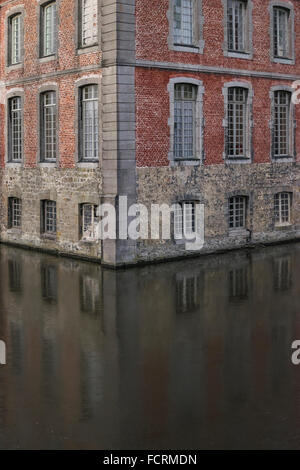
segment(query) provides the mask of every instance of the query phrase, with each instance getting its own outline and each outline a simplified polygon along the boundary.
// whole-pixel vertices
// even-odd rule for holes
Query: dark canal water
[[[39,254],[2,246],[0,250],[0,338],[7,343],[7,366],[0,366],[0,449],[153,449],[300,448],[300,368],[291,364],[291,343],[300,337],[300,244],[290,244],[285,246],[166,264],[118,272],[102,269],[97,265]]]

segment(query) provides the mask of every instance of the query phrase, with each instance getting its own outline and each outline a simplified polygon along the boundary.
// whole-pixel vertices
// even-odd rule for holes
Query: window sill
[[[57,237],[56,238],[56,234],[44,233],[42,234],[41,235],[41,239],[56,241]]]
[[[7,233],[13,235],[20,235],[22,231],[22,228],[20,227],[11,227],[7,229]]]
[[[198,54],[203,52],[201,47],[197,45],[187,45],[177,44],[173,44],[172,46],[172,50],[180,52],[198,53],[196,54]]]
[[[278,162],[280,163],[291,162],[295,161],[295,157],[291,156],[273,156],[272,159],[273,162]]]
[[[6,161],[6,166],[13,168],[21,168],[22,166],[22,161],[18,162],[14,161]]]
[[[76,163],[78,168],[82,168],[97,169],[99,166],[99,161],[81,161]]]
[[[244,228],[237,228],[235,229],[229,229],[229,237],[248,237],[249,235],[249,230]]]
[[[233,58],[237,58],[245,60],[252,60],[253,58],[253,54],[250,52],[239,52],[229,51],[225,51],[224,54],[225,57]]]
[[[291,229],[293,226],[293,224],[291,223],[285,223],[283,224],[279,224],[277,225],[276,223],[275,228],[275,230],[281,231],[282,229],[282,231]]]
[[[42,161],[44,162],[38,162],[38,166],[42,168],[52,168],[57,166],[57,162],[48,162]]]
[[[293,58],[286,58],[272,57],[272,62],[277,63],[288,65],[295,65],[295,59]]]
[[[172,162],[174,166],[181,166],[179,165],[186,166],[196,166],[200,165],[201,161],[200,159],[183,159],[178,158],[174,159],[173,162]]]
[[[251,163],[252,161],[250,157],[230,157],[226,156],[225,159],[225,163],[232,164],[244,164]]]
[[[99,51],[99,44],[92,44],[94,45],[86,46],[82,46],[78,47],[77,52],[78,56],[79,55],[96,52]]]
[[[9,73],[9,72],[22,69],[24,65],[23,62],[19,62],[21,63],[13,64],[7,64],[6,67],[6,72]]]
[[[91,239],[82,239],[84,238],[80,239],[80,243],[84,245],[93,245],[98,241],[95,238]]]
[[[57,54],[51,54],[53,55],[39,57],[38,60],[41,63],[46,63],[52,61],[57,60]]]

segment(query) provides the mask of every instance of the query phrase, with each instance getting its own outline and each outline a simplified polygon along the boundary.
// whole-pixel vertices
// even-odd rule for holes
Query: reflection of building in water
[[[98,278],[93,278],[88,275],[81,275],[79,284],[80,288],[80,304],[82,312],[92,313],[96,313],[99,308],[100,298],[100,283]]]
[[[287,290],[291,288],[292,284],[292,261],[290,255],[285,257],[281,257],[274,260],[274,286],[275,290]]]
[[[13,258],[8,260],[8,266],[9,282],[10,290],[13,292],[21,292],[22,289],[21,284],[21,274],[22,276],[21,263],[17,260]]]
[[[248,266],[244,266],[237,269],[234,269],[229,272],[229,296],[230,300],[238,299],[239,300],[248,298]]]
[[[200,278],[196,275],[186,275],[182,274],[180,275],[176,275],[176,313],[186,313],[191,312],[195,310],[199,307],[200,303],[200,298],[199,300],[200,292]]]
[[[42,265],[41,270],[41,281],[42,295],[43,299],[44,299],[51,302],[56,302],[57,300],[57,270],[56,266],[48,265]]]

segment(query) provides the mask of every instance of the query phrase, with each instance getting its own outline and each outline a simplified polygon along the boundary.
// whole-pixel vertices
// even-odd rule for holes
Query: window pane
[[[193,45],[193,21],[194,21],[193,17],[194,9],[193,4],[193,0],[175,0],[174,5],[174,43],[184,45]]]
[[[42,145],[42,149],[43,159],[55,161],[56,157],[56,93],[52,91],[43,94],[42,98],[43,108],[43,115],[42,126],[43,124],[42,134],[43,140]]]
[[[82,88],[82,132],[81,132],[83,140],[83,159],[88,160],[93,160],[98,159],[98,125],[99,127],[98,118],[98,89],[97,85],[90,85]]]
[[[12,64],[16,64],[20,62],[21,52],[21,45],[20,41],[21,37],[21,15],[17,15],[12,18],[11,23],[11,62]]]
[[[291,194],[289,193],[279,193],[275,195],[275,223],[278,224],[285,224],[290,223],[291,219]]]
[[[237,157],[246,156],[246,143],[247,101],[247,89],[235,87],[233,88],[229,88],[228,93],[228,137],[227,135],[228,143],[228,156]]]
[[[228,42],[228,51],[244,52],[246,48],[245,38],[246,32],[245,30],[246,26],[245,17],[246,19],[246,1],[234,0],[229,0],[228,3],[227,20]]]
[[[11,203],[11,212],[12,210],[11,219],[12,227],[21,227],[21,217],[22,209],[21,200],[18,198],[12,198]]]
[[[195,119],[197,87],[189,84],[180,84],[175,86],[175,98],[174,121],[174,150],[175,158],[195,158],[195,134],[196,132]]]
[[[288,156],[290,152],[289,150],[290,120],[290,109],[291,93],[284,91],[277,91],[274,95],[274,156]]]
[[[98,40],[98,9],[97,0],[81,0],[82,29],[82,45],[85,46],[96,44]]]
[[[230,198],[229,203],[229,227],[232,228],[244,228],[246,224],[246,197],[240,196],[236,196],[238,197],[234,197]]]
[[[10,100],[10,145],[11,161],[20,161],[22,158],[22,116],[21,97],[15,97]]]
[[[45,232],[47,233],[51,233],[55,234],[56,232],[56,202],[54,201],[45,201],[44,204],[44,222]]]
[[[274,53],[275,57],[289,57],[289,11],[275,6],[273,11],[274,15],[273,19],[274,23],[273,30],[274,28]]]
[[[54,2],[44,7],[44,52],[43,50],[45,56],[50,55],[55,53],[55,45],[56,37],[55,39],[56,31],[56,5]]]

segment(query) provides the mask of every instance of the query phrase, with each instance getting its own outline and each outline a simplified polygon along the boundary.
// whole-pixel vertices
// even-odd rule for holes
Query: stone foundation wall
[[[1,227],[1,241],[15,243],[29,247],[60,252],[90,258],[101,258],[101,241],[92,242],[81,241],[79,231],[79,204],[88,203],[99,205],[101,190],[101,177],[99,169],[72,168],[68,169],[50,168],[10,168],[2,169],[1,204],[2,208]],[[47,238],[41,232],[41,219],[40,208],[42,199],[49,199],[57,202],[57,234],[55,239]],[[22,229],[8,229],[8,197],[17,197],[22,199]]]
[[[181,199],[194,198],[205,204],[205,243],[201,253],[207,253],[265,243],[274,243],[286,240],[300,239],[300,163],[289,164],[281,163],[280,164],[218,165],[195,167],[178,167],[140,168],[137,172],[137,184],[138,202],[147,206],[149,211],[151,203],[171,205]],[[185,256],[194,254],[185,250],[185,244],[179,244],[173,239],[166,241],[162,240],[158,241],[147,240],[138,242],[138,261],[150,261],[168,258]],[[247,234],[229,230],[228,215],[228,198],[237,194],[247,195],[249,199],[246,228],[251,231],[251,242],[247,241]],[[290,226],[279,228],[275,226],[274,209],[274,197],[276,192],[288,191],[293,193],[292,222]]]

